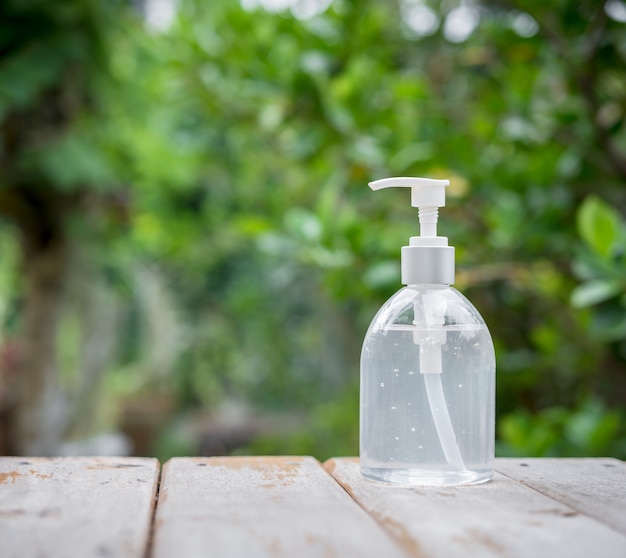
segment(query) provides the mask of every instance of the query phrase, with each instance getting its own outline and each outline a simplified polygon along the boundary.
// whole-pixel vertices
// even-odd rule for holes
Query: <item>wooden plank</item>
[[[354,557],[398,557],[404,555],[373,519],[366,514],[324,470],[317,461],[309,457],[221,457],[217,458],[175,458],[165,464],[156,515],[153,552],[154,558],[178,558],[182,556],[249,557],[324,557],[331,556]]]
[[[335,459],[325,463],[326,467],[342,485],[395,539],[411,555],[415,557],[512,557],[583,557],[597,556],[623,558],[626,554],[626,537],[562,504],[505,476],[497,474],[493,481],[482,485],[440,488],[436,487],[397,487],[365,480],[360,474],[357,461],[353,459]]]
[[[98,557],[140,558],[144,556],[147,548],[160,464],[154,459],[126,458],[42,458],[0,457],[0,555],[4,558],[43,558],[52,557],[75,558]]]
[[[568,459],[509,459],[497,459],[496,469],[507,476],[547,495],[579,512],[584,513],[626,535],[626,463],[616,459],[604,458]]]

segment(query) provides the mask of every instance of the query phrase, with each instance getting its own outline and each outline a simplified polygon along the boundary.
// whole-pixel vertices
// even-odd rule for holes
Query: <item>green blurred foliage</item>
[[[304,1],[274,12],[263,2],[182,0],[168,29],[140,28],[135,15],[117,16],[119,33],[107,40],[104,69],[88,79],[97,93],[97,110],[88,106],[62,136],[28,152],[22,163],[33,180],[47,179],[62,191],[88,184],[90,191],[104,191],[92,259],[99,274],[124,308],[115,362],[107,370],[105,385],[108,399],[166,392],[174,397],[174,416],[196,409],[217,409],[224,400],[245,400],[256,409],[302,417],[290,431],[259,436],[239,452],[311,454],[321,458],[358,452],[358,364],[361,339],[377,308],[399,287],[399,250],[416,229],[416,217],[402,191],[378,197],[365,186],[370,179],[396,175],[450,177],[449,204],[441,213],[440,228],[457,248],[458,285],[482,312],[494,336],[498,361],[498,450],[501,455],[626,455],[623,406],[626,399],[626,127],[626,26],[599,2],[450,2],[366,0],[336,0],[307,15]],[[0,68],[0,114],[33,103],[39,89],[54,81],[55,64],[66,48],[89,57],[66,36],[56,46],[7,56]],[[185,451],[174,420],[163,430],[159,451],[164,456]],[[68,363],[78,334],[61,335]],[[463,35],[452,23],[460,18],[476,27]],[[165,358],[153,347],[173,345]],[[16,291],[1,283],[5,299]],[[61,7],[49,11],[65,18]]]
[[[593,195],[589,195],[581,205],[577,213],[577,222],[579,234],[584,244],[574,262],[574,272],[582,282],[571,294],[571,302],[574,307],[580,308],[593,307],[591,333],[604,341],[618,341],[626,338],[626,220],[617,210]]]

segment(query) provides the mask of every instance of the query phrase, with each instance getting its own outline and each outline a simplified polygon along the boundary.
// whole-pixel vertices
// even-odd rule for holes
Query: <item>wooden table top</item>
[[[310,457],[246,457],[174,458],[161,468],[157,460],[148,458],[44,458],[0,457],[0,558],[67,558],[308,557],[434,557],[626,557],[626,463],[613,459],[497,459],[495,479],[483,485],[441,488],[411,488],[385,485],[362,479],[356,458],[334,458],[323,464]]]

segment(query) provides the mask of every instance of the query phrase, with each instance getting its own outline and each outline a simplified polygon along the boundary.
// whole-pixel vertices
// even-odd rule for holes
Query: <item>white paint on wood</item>
[[[153,558],[171,558],[204,556],[248,558],[275,557],[380,557],[391,558],[403,555],[377,523],[362,510],[323,469],[317,461],[309,457],[232,457],[228,458],[178,458],[170,460],[164,467],[156,518],[153,553]]]
[[[141,558],[146,553],[160,464],[154,459],[132,458],[40,458],[0,457],[0,557],[5,558],[45,558],[49,557],[80,558],[98,557]]]
[[[368,481],[362,477],[356,459],[335,459],[325,463],[326,467],[342,485],[389,533],[411,556],[436,558],[473,557],[586,557],[596,556],[622,558],[626,555],[626,537],[589,517],[505,476],[497,474],[491,482],[480,485],[442,488],[434,487],[401,487]]]
[[[571,459],[557,458],[532,459],[498,459],[496,467],[498,471],[513,479],[539,491],[564,504],[601,522],[626,535],[626,463],[616,459],[604,458]],[[623,554],[626,556],[626,547]]]

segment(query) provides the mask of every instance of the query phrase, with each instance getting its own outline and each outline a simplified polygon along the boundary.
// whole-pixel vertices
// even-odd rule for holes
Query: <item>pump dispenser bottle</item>
[[[385,303],[374,318],[366,334],[361,355],[360,464],[362,474],[369,479],[400,484],[442,486],[485,482],[493,476],[495,407],[495,355],[491,337],[483,319],[473,305],[458,291],[451,286],[454,282],[454,248],[449,245],[446,237],[437,236],[438,208],[445,206],[445,188],[450,181],[403,177],[379,180],[369,184],[372,190],[394,187],[410,187],[412,207],[419,207],[420,236],[412,237],[401,253],[402,288]]]

